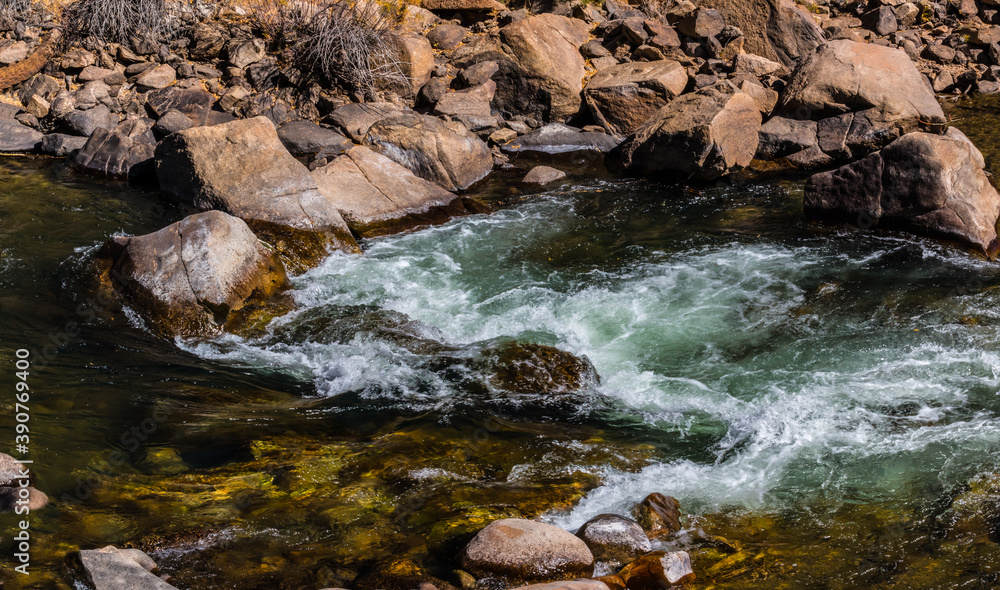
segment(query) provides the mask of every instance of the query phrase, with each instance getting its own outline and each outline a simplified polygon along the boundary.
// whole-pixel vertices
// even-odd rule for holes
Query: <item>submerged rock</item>
[[[322,195],[340,211],[352,231],[363,237],[393,233],[429,223],[441,222],[452,216],[466,212],[463,202],[454,194],[413,174],[407,169],[387,157],[364,147],[357,146],[312,173]]]
[[[600,580],[590,579],[582,579],[578,580],[545,583],[522,586],[514,590],[609,590],[609,586]]]
[[[237,312],[245,311],[252,306],[265,304],[288,285],[283,265],[274,254],[266,249],[242,220],[221,212],[211,211],[190,216],[152,234],[132,237],[119,236],[106,243],[97,257],[103,265],[104,279],[123,294],[139,313],[157,331],[166,335],[192,336],[215,332],[225,327]]]
[[[176,588],[151,573],[156,568],[156,564],[148,555],[136,549],[118,549],[112,545],[101,549],[80,551],[79,558],[89,583],[97,590],[176,590]]]
[[[586,357],[578,357],[553,347],[539,344],[511,341],[496,348],[491,355],[494,363],[489,379],[492,385],[503,390],[524,394],[557,393],[567,393],[581,390],[599,383],[599,378],[593,366]]]
[[[650,551],[652,547],[649,539],[641,526],[633,520],[613,514],[603,514],[593,518],[579,528],[576,535],[583,539],[594,555],[595,559],[602,561],[613,561],[619,563],[627,563],[639,556]]]
[[[681,530],[679,502],[674,498],[654,491],[633,508],[633,515],[651,540],[666,537]]]
[[[642,556],[625,567],[617,574],[624,582],[628,590],[662,590],[667,587],[681,585],[693,580],[695,576],[688,553],[683,551],[673,552],[658,551]]]
[[[808,217],[821,220],[844,220],[866,228],[875,225],[906,228],[916,233],[955,240],[992,257],[1000,250],[995,226],[1000,213],[1000,197],[987,178],[983,156],[960,131],[951,127],[944,136],[918,132],[908,134],[890,144],[880,151],[833,171],[816,174],[810,178],[805,188],[804,208]]]
[[[593,571],[594,558],[584,542],[575,536],[557,527],[539,522],[519,519],[503,519],[491,523],[479,532],[462,552],[460,559],[463,568],[478,576],[503,578],[512,580],[533,581],[565,579],[590,576]]]
[[[155,154],[158,178],[162,189],[182,202],[203,210],[218,209],[241,218],[278,248],[295,270],[302,270],[316,264],[332,250],[355,252],[359,249],[336,205],[322,195],[315,180],[307,168],[293,157],[280,141],[273,125],[264,116],[210,127],[196,127],[170,135],[157,146]]]

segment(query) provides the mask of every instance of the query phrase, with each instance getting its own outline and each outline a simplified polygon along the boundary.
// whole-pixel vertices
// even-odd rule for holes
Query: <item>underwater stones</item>
[[[844,220],[867,228],[878,224],[904,228],[916,233],[955,240],[989,256],[995,255],[1000,248],[995,227],[1000,211],[1000,197],[984,172],[985,164],[982,154],[957,128],[950,128],[944,136],[918,132],[907,134],[879,151],[836,170],[816,174],[810,178],[805,187],[804,207],[807,216],[818,220]]]
[[[19,487],[0,487],[0,513],[8,513],[15,512],[17,507],[26,505],[30,511],[36,511],[41,509],[48,505],[49,500],[47,495],[33,487],[28,486],[23,488]],[[20,490],[24,490],[23,495]]]
[[[242,220],[222,212],[211,211],[191,216],[151,234],[133,237],[117,236],[104,245],[98,255],[106,279],[122,292],[139,313],[158,331],[167,335],[191,336],[215,332],[227,325],[233,313],[267,302],[288,285],[285,270],[280,260],[260,243],[255,235]]]
[[[645,555],[637,559],[625,567],[617,574],[624,582],[628,590],[661,590],[667,587],[680,585],[693,580],[695,576],[688,553],[683,551],[673,552],[656,551]]]
[[[491,523],[481,530],[463,550],[460,559],[463,568],[480,577],[493,577],[524,581],[539,581],[586,577],[592,574],[594,565],[594,556],[583,541],[570,533],[552,525],[534,521],[518,519],[503,519]]]
[[[79,551],[79,558],[88,580],[96,590],[177,590],[169,584],[150,572],[156,568],[156,564],[148,555],[136,549],[118,549],[112,545],[101,549]]]
[[[583,539],[594,555],[595,559],[603,561],[614,561],[620,563],[626,563],[645,553],[649,552],[652,548],[650,541],[642,527],[633,520],[613,514],[603,514],[593,518],[579,528],[576,534],[579,538]]]
[[[669,536],[681,530],[679,502],[675,498],[655,492],[651,494],[633,508],[633,515],[650,539],[657,539]]]
[[[182,202],[203,210],[221,210],[242,219],[272,242],[295,263],[297,271],[315,265],[331,250],[355,252],[359,249],[336,206],[323,196],[309,170],[292,156],[281,142],[273,124],[263,116],[209,127],[196,127],[172,134],[158,145],[155,152],[157,175],[162,189]]]
[[[546,394],[575,392],[597,384],[600,381],[595,369],[589,360],[547,345],[512,341],[496,347],[490,355],[493,366],[488,377],[491,385],[500,389],[520,394]]]
[[[514,589],[517,590],[609,590],[608,585],[601,581],[593,579],[581,579],[569,581],[544,583],[524,586]]]

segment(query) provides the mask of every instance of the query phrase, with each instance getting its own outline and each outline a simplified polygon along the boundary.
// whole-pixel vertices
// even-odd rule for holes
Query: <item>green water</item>
[[[801,217],[801,181],[690,187],[646,181],[587,180],[531,196],[504,189],[504,204],[494,213],[366,243],[364,256],[338,256],[293,282],[298,311],[276,321],[261,337],[169,342],[151,338],[126,308],[88,306],[87,262],[99,244],[116,232],[144,234],[184,216],[153,191],[97,182],[71,172],[60,161],[0,160],[0,303],[1,383],[13,392],[13,350],[32,348],[31,452],[38,486],[55,502],[33,517],[32,576],[11,575],[13,547],[5,534],[0,555],[11,588],[72,588],[75,576],[68,552],[114,543],[147,549],[178,588],[409,588],[415,573],[453,582],[454,556],[471,534],[496,517],[541,517],[571,530],[602,511],[622,513],[653,490],[675,495],[688,515],[686,532],[667,546],[691,551],[702,588],[992,588],[997,582],[999,518],[993,512],[1000,445],[1000,267],[943,242],[811,223]],[[579,392],[544,395],[506,391],[489,376],[489,350],[510,339],[547,344],[589,359],[602,379]],[[13,450],[13,393],[1,398],[0,449]]]

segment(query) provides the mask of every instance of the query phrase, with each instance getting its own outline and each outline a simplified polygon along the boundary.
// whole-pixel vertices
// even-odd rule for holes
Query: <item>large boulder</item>
[[[463,568],[478,576],[524,581],[546,581],[591,576],[594,566],[594,558],[587,546],[581,539],[555,526],[535,521],[518,519],[503,519],[491,523],[479,532],[462,551],[460,558]]]
[[[558,121],[567,119],[580,111],[583,80],[586,73],[584,60],[579,51],[580,46],[589,40],[589,27],[585,22],[553,14],[540,14],[509,24],[501,29],[501,38],[507,45],[526,74],[526,90],[535,96],[525,96],[529,101],[535,99],[542,111],[540,115],[547,120]],[[498,88],[498,92],[511,91],[507,88]]]
[[[357,146],[312,173],[324,197],[340,211],[352,231],[363,238],[398,232],[417,226],[445,221],[450,216],[466,212],[460,198],[440,187],[419,177],[389,158],[362,146]]]
[[[714,179],[749,165],[757,149],[762,118],[756,102],[747,94],[726,83],[722,83],[677,98],[657,113],[620,147],[619,156],[625,169],[638,174],[670,173],[704,179]]]
[[[165,582],[159,577],[149,572],[156,569],[156,564],[148,555],[137,549],[118,549],[112,545],[101,549],[79,551],[79,558],[88,581],[95,590],[176,590],[175,587]]]
[[[299,120],[285,123],[277,129],[278,136],[283,145],[293,154],[341,153],[350,148],[354,144],[338,132],[320,126],[310,121]]]
[[[598,71],[589,81],[584,92],[586,103],[594,119],[612,135],[629,136],[661,108],[683,92],[688,82],[688,74],[684,67],[674,60],[659,60],[651,62],[635,62],[616,65]]]
[[[191,216],[151,234],[133,237],[117,236],[103,246],[98,256],[108,282],[119,290],[155,331],[165,335],[191,336],[215,333],[227,326],[235,312],[267,302],[288,285],[285,270],[279,259],[262,244],[243,220],[219,211],[210,211]]]
[[[995,227],[1000,211],[1000,198],[984,172],[985,164],[982,155],[960,131],[951,127],[944,136],[918,132],[908,134],[860,160],[837,169],[812,176],[805,187],[804,209],[808,217],[823,220],[844,220],[866,227],[877,225],[900,227],[922,234],[955,240],[989,256],[994,256],[1000,248]]]
[[[200,126],[208,124],[212,107],[216,100],[211,94],[200,88],[189,88],[169,87],[149,92],[146,97],[146,104],[157,117],[162,117],[171,111],[178,111],[187,117],[190,121],[190,126]]]
[[[73,164],[83,170],[114,178],[120,178],[136,181],[147,179],[155,179],[155,166],[153,160],[155,144],[141,141],[121,132],[117,130],[98,129],[88,138],[86,143],[72,158]]]
[[[498,124],[496,117],[492,114],[491,103],[496,91],[496,83],[490,80],[467,90],[445,93],[436,103],[434,109],[434,115],[446,116],[451,119],[460,121],[464,126],[473,131],[494,127]]]
[[[293,157],[282,144],[273,125],[264,116],[210,127],[195,127],[168,136],[156,147],[155,158],[161,188],[181,201],[202,210],[219,209],[243,219],[256,231],[275,243],[296,271],[316,264],[332,249],[351,251],[359,250],[336,206],[320,194],[318,186],[306,167]]]
[[[373,124],[385,118],[412,112],[409,108],[396,105],[392,103],[353,103],[337,107],[327,118],[327,122],[341,129],[348,137],[357,142],[361,142]]]
[[[824,151],[833,156],[843,158],[857,157],[878,149],[904,134],[924,126],[942,125],[946,120],[931,88],[904,51],[842,39],[829,42],[802,63],[793,73],[776,110],[779,115],[793,119],[834,120],[820,126],[828,128],[832,139],[821,142]]]
[[[412,93],[416,95],[420,88],[430,80],[432,71],[435,67],[434,60],[434,53],[429,40],[422,35],[411,33],[403,33],[394,37],[395,47],[398,55],[399,65],[403,75],[407,78]]]
[[[781,63],[790,69],[798,60],[810,54],[825,41],[825,34],[810,14],[790,0],[703,0],[698,6],[719,10],[727,24],[738,27],[745,35],[744,47],[746,51]]]
[[[466,129],[461,123],[455,121],[446,123],[434,117],[414,114],[408,114],[384,119],[371,126],[364,140],[364,144],[393,160],[421,178],[432,182],[449,191],[465,190],[488,175],[492,170],[493,161],[491,152],[485,143]]]

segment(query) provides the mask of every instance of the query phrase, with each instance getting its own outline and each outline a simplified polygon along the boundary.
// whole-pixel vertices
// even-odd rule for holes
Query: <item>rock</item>
[[[192,43],[189,49],[189,54],[191,59],[197,61],[210,61],[218,58],[225,45],[228,40],[228,36],[224,29],[218,24],[213,24],[199,23],[194,26],[191,33]]]
[[[27,58],[31,51],[27,43],[23,41],[17,41],[12,44],[0,50],[0,64],[4,64],[7,65],[19,62]]]
[[[787,68],[792,69],[798,60],[809,55],[826,41],[823,31],[817,24],[813,16],[790,0],[755,0],[749,4],[744,0],[703,0],[698,6],[719,10],[727,24],[738,28],[745,35],[744,46],[745,51],[781,63]]]
[[[411,114],[384,119],[373,125],[365,138],[364,143],[408,169],[418,176],[450,191],[465,190],[492,172],[492,157],[486,144],[458,122],[445,123],[434,117]]]
[[[429,82],[422,87],[418,97],[422,104],[429,105],[434,105],[445,95],[450,91],[448,84],[441,78],[432,78]]]
[[[29,114],[40,119],[46,117],[49,113],[51,107],[50,103],[46,101],[38,95],[33,95],[25,107],[25,111]]]
[[[445,93],[436,103],[433,111],[434,115],[441,115],[456,119],[472,131],[476,131],[496,126],[498,120],[491,114],[491,102],[495,93],[496,85],[493,81],[488,81],[482,85],[461,91]]]
[[[20,152],[33,151],[39,147],[43,139],[43,134],[12,119],[0,118],[0,152]]]
[[[667,537],[681,530],[679,502],[673,497],[654,492],[648,496],[633,509],[633,515],[650,539],[658,539]]]
[[[61,67],[65,70],[81,70],[89,66],[97,64],[97,59],[95,55],[88,51],[80,49],[73,49],[63,53]]]
[[[259,233],[274,237],[282,252],[297,271],[319,262],[332,249],[357,251],[358,247],[336,207],[320,194],[318,186],[306,167],[295,159],[281,143],[272,123],[261,116],[250,120],[241,120],[210,127],[195,127],[168,136],[156,147],[157,174],[162,190],[201,210],[220,209],[243,219]]]
[[[783,68],[782,64],[756,55],[744,53],[736,55],[733,61],[733,67],[735,74],[748,74],[759,78],[777,72]]]
[[[687,72],[678,62],[669,60],[621,64],[598,71],[588,83],[584,91],[585,100],[594,119],[610,134],[623,136],[630,135],[661,108],[683,92],[688,82]]]
[[[640,525],[633,520],[612,514],[604,514],[593,518],[579,528],[576,535],[587,544],[596,559],[600,561],[611,561],[621,564],[630,562],[639,556],[652,550],[651,542]]]
[[[470,11],[475,12],[479,11],[483,12],[500,11],[506,8],[503,4],[494,0],[423,0],[420,5],[427,10],[434,11]]]
[[[478,86],[489,82],[492,78],[499,70],[499,65],[494,61],[483,61],[463,69],[458,74],[458,80],[467,87]]]
[[[19,476],[24,475],[24,470],[28,470],[30,475],[30,465],[19,464],[15,458],[5,453],[0,453],[0,486],[8,486],[12,484],[16,485]]]
[[[490,134],[489,139],[489,144],[499,146],[511,141],[517,137],[517,132],[511,129],[501,128]]]
[[[522,135],[515,140],[502,146],[502,150],[508,153],[531,152],[540,152],[550,154],[556,154],[583,151],[591,151],[601,153],[609,152],[621,143],[620,139],[604,133],[592,132],[585,132],[561,123],[551,123],[532,132]]]
[[[585,43],[580,47],[580,53],[587,58],[594,58],[607,57],[613,54],[597,40],[593,40]]]
[[[856,111],[873,110],[871,119],[880,121],[884,127],[894,127],[905,132],[915,129],[921,123],[943,123],[945,119],[940,105],[909,57],[901,50],[844,40],[834,40],[823,46],[793,73],[782,96],[778,111],[783,116],[796,119],[818,119]]]
[[[135,181],[147,178],[155,178],[155,170],[153,159],[155,145],[136,140],[120,132],[98,128],[89,138],[86,143],[72,158],[73,164],[80,169],[114,178],[124,178]]]
[[[408,79],[412,93],[416,95],[422,86],[430,80],[434,65],[434,54],[429,41],[421,35],[410,33],[404,33],[393,37],[397,52],[399,66],[403,75]]]
[[[756,78],[750,77],[745,77],[741,81],[740,77],[736,77],[732,81],[741,91],[752,97],[763,116],[771,113],[777,104],[779,97],[778,93],[772,89],[764,87]]]
[[[469,31],[460,25],[445,23],[437,26],[430,30],[426,35],[426,39],[434,48],[444,50],[454,50],[460,45]]]
[[[950,46],[939,43],[931,43],[926,46],[921,54],[923,58],[942,64],[949,64],[955,61],[956,55],[956,50]]]
[[[670,552],[657,551],[640,557],[628,565],[619,572],[618,576],[624,580],[627,590],[662,590],[667,587],[681,585],[694,580],[695,576],[691,564],[689,555],[684,551]]]
[[[258,62],[266,56],[266,44],[263,39],[255,38],[247,40],[230,42],[227,53],[229,62],[233,67],[240,68],[244,68]]]
[[[107,265],[108,276],[113,277],[129,302],[155,330],[166,336],[191,336],[215,333],[224,328],[239,310],[266,303],[287,286],[287,277],[281,261],[259,242],[258,238],[242,220],[220,211],[211,211],[190,216],[155,233],[133,237],[117,236],[103,246],[97,258]]]
[[[891,6],[881,6],[862,15],[862,23],[865,28],[872,31],[881,36],[885,36],[897,31],[899,26],[895,12]]]
[[[27,506],[28,510],[32,512],[40,510],[49,504],[49,499],[47,495],[33,487],[28,486],[24,488],[16,487],[0,487],[0,513],[14,513],[18,507]],[[22,496],[20,490],[25,490],[26,496]],[[22,502],[26,499],[26,504]],[[22,504],[18,504],[20,500]]]
[[[46,101],[51,102],[62,89],[63,91],[63,87],[55,78],[42,74],[37,74],[26,82],[18,91],[17,95],[22,104],[27,104],[30,100],[32,96],[38,96]]]
[[[107,107],[102,104],[88,110],[74,110],[63,118],[63,122],[68,131],[72,134],[90,137],[97,129],[104,129],[109,130],[114,128],[118,124],[119,120],[118,116],[110,111]]]
[[[60,157],[69,156],[72,152],[82,148],[87,142],[89,138],[68,135],[64,134],[55,133],[44,136],[39,147],[39,151],[46,154]]]
[[[524,586],[514,589],[517,590],[610,590],[606,584],[598,580],[585,579],[569,581],[544,583]]]
[[[686,35],[697,38],[701,38],[714,37],[721,33],[726,24],[722,13],[717,10],[704,8],[700,8],[683,19],[677,25],[677,30]]]
[[[403,14],[401,20],[400,31],[407,32],[422,34],[440,21],[438,17],[428,10],[408,3],[403,10]]]
[[[362,142],[371,126],[382,119],[412,112],[410,109],[389,103],[353,103],[336,108],[328,117],[328,121],[343,130],[348,137],[356,142]]]
[[[543,186],[562,179],[566,178],[566,173],[560,170],[546,166],[535,166],[528,172],[522,180],[522,184],[530,184]]]
[[[102,80],[115,73],[115,70],[111,69],[102,68],[94,66],[88,66],[81,71],[77,76],[77,80],[82,82]]]
[[[145,72],[138,77],[135,82],[137,86],[148,89],[159,89],[164,88],[172,84],[176,81],[176,72],[170,65],[160,65]]]
[[[545,120],[560,121],[573,116],[580,110],[581,102],[580,96],[586,71],[584,59],[579,52],[580,46],[589,40],[589,28],[584,22],[552,14],[541,14],[507,25],[501,29],[501,37],[526,73],[529,84],[538,90],[534,93],[543,95],[538,100]]]
[[[415,175],[392,160],[365,147],[357,146],[312,173],[323,196],[336,206],[352,230],[359,236],[368,237],[393,233],[428,223],[440,222],[464,210],[455,195]]]
[[[179,131],[192,127],[192,122],[186,115],[177,110],[171,110],[166,113],[158,120],[153,129],[162,137],[170,134]]]
[[[463,568],[476,575],[527,581],[574,577],[589,577],[593,571],[594,558],[584,541],[558,527],[534,521],[517,519],[503,519],[491,523],[481,530],[463,550],[459,559]]]
[[[109,546],[102,549],[80,551],[79,557],[90,584],[97,590],[176,590],[175,588],[149,572],[156,568],[156,564],[146,554],[134,549],[124,550]]]
[[[817,129],[819,125],[814,121],[789,119],[781,117],[774,117],[763,124],[759,134],[760,140],[755,158],[763,160],[771,160],[793,154],[812,147],[818,147]]]
[[[492,362],[492,366],[489,370],[489,381],[492,386],[501,390],[518,394],[544,394],[548,395],[570,393],[596,386],[600,381],[595,369],[587,357],[577,357],[572,354],[550,346],[514,341],[509,341],[496,347],[488,356]]]
[[[704,179],[714,179],[749,165],[757,149],[762,118],[756,103],[750,96],[727,84],[720,84],[681,96],[662,109],[640,128],[621,146],[620,155],[621,161],[626,169],[640,174],[671,173]]]
[[[985,163],[981,154],[961,132],[950,127],[945,136],[916,132],[905,135],[879,151],[839,169],[814,175],[806,184],[804,205],[807,216],[820,219],[838,218],[867,227],[876,224],[891,227],[902,227],[920,234],[952,239],[990,256],[995,255],[1000,248],[995,226],[1000,210],[1000,198],[984,173]]]
[[[277,131],[278,137],[291,154],[315,154],[325,151],[332,151],[338,153],[343,153],[352,147],[353,143],[342,135],[330,129],[322,127],[309,121],[292,121],[282,125]]]

